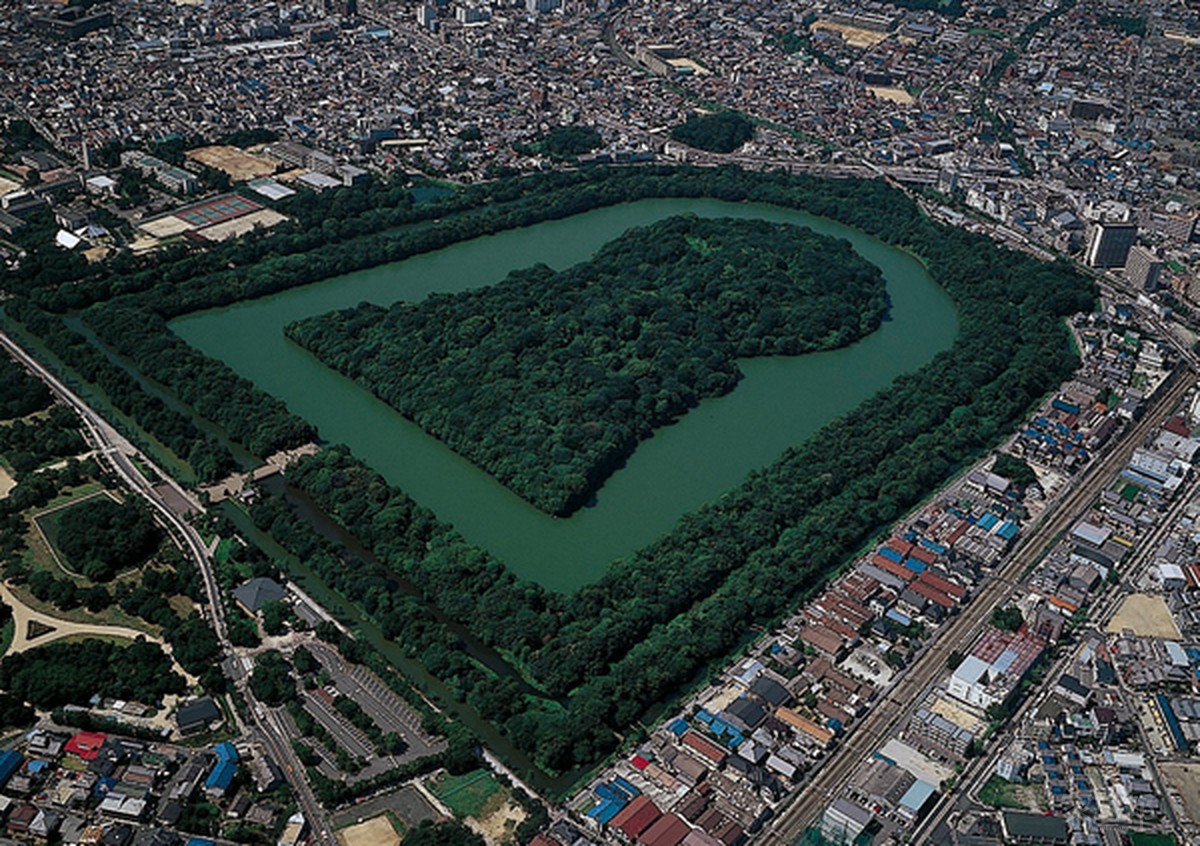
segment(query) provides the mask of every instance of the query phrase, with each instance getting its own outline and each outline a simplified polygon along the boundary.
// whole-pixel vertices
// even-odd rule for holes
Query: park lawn
[[[195,609],[195,603],[187,596],[180,594],[176,594],[167,598],[168,604],[178,617],[186,619]]]
[[[115,603],[99,613],[90,612],[83,606],[68,610],[61,609],[51,603],[36,598],[25,584],[10,584],[9,588],[17,600],[37,612],[53,617],[74,622],[91,624],[121,626],[138,630],[156,636],[160,634],[159,628],[138,617],[126,613]],[[24,561],[32,569],[51,569],[57,577],[64,574],[52,560],[36,532],[32,532],[26,537],[30,548],[24,552]],[[90,586],[90,582],[81,578],[74,578],[81,587]],[[119,578],[112,581],[114,585],[120,582]]]
[[[1040,803],[1036,799],[1031,803],[1034,788],[1029,785],[1008,782],[999,776],[993,775],[978,793],[981,801],[990,806],[994,807],[1036,811],[1040,809]]]
[[[92,480],[78,486],[65,488],[44,506],[36,510],[38,514],[59,506],[65,505],[75,499],[87,498],[104,490],[104,484],[98,481]]]
[[[479,818],[491,804],[490,800],[502,793],[507,794],[506,790],[486,769],[478,769],[460,776],[444,775],[429,785],[433,794],[459,817]]]
[[[70,569],[72,565],[56,545],[58,534],[58,517],[68,509],[107,494],[100,482],[89,482],[83,485],[66,490],[45,506],[24,514],[30,524],[23,559],[30,572],[48,571],[56,578],[69,578],[80,589],[90,588],[96,583]],[[127,627],[155,635],[162,634],[160,628],[122,610],[116,602],[100,612],[91,612],[81,605],[68,611],[35,597],[25,584],[9,585],[17,599],[35,611],[73,622]],[[104,585],[113,593],[122,584],[139,584],[144,567],[126,568]],[[169,604],[181,619],[194,611],[194,603],[184,595],[166,597]]]
[[[396,834],[403,838],[407,832],[408,828],[395,812],[391,810],[384,810],[384,816],[391,825]]]
[[[158,479],[157,474],[154,474],[146,463],[137,454],[130,457],[132,462],[143,477],[145,479],[153,484]]]
[[[111,644],[120,647],[127,647],[135,641],[122,635],[117,635],[81,633],[82,634],[70,634],[52,642],[56,644],[63,644],[80,643],[86,641],[99,641]]]

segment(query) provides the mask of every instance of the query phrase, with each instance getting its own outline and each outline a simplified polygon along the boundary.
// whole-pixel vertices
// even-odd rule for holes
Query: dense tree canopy
[[[1012,605],[994,608],[991,615],[991,624],[1002,631],[1017,632],[1024,624],[1024,619],[1020,609]]]
[[[211,435],[201,431],[194,421],[183,413],[168,406],[161,398],[150,393],[127,371],[111,361],[82,335],[72,330],[57,316],[45,313],[25,300],[13,300],[4,305],[8,314],[22,322],[49,349],[78,373],[101,389],[114,406],[137,421],[145,429],[191,466],[199,479],[212,481],[223,477],[237,467],[230,452]]]
[[[109,581],[122,569],[141,565],[157,549],[163,534],[145,507],[137,500],[119,503],[105,496],[99,496],[63,510],[57,515],[58,547],[68,559],[68,566],[93,581]]]
[[[460,821],[433,822],[426,820],[406,834],[404,840],[410,846],[484,846],[484,841],[482,837],[464,826]]]
[[[439,248],[472,237],[648,197],[698,197],[777,204],[832,218],[917,254],[958,305],[961,332],[953,347],[747,479],[742,486],[680,521],[671,533],[615,565],[603,580],[566,598],[521,580],[342,450],[330,450],[289,470],[288,476],[386,565],[415,584],[439,610],[508,657],[540,691],[482,679],[490,672],[463,654],[419,613],[420,605],[391,589],[387,576],[350,558],[319,560],[321,574],[398,638],[419,637],[422,661],[501,725],[513,742],[550,770],[595,762],[648,707],[671,696],[744,642],[750,626],[767,624],[787,612],[880,531],[1010,430],[1045,392],[1070,374],[1075,364],[1060,318],[1091,306],[1092,287],[1066,264],[1045,264],[997,248],[983,236],[930,223],[910,200],[879,181],[833,180],[725,169],[649,168],[576,170],[476,185],[415,206],[405,192],[383,185],[297,198],[294,225],[190,255],[180,252],[109,277],[78,264],[45,277],[16,276],[6,313],[31,296],[42,309],[63,312],[97,303],[84,319],[106,341],[245,445],[263,428],[270,437],[300,435],[304,426],[277,403],[260,417],[272,401],[172,335],[164,321],[193,309],[215,307]],[[44,501],[48,490],[24,483],[12,494],[23,502]]]
[[[1022,459],[1006,453],[1001,453],[992,468],[993,472],[1010,480],[1019,488],[1025,488],[1039,481],[1036,473],[1028,463]]]
[[[48,709],[68,704],[86,705],[94,694],[146,703],[158,702],[165,694],[180,693],[185,689],[184,679],[173,671],[169,660],[157,644],[139,640],[124,646],[101,640],[89,639],[57,643],[8,656],[0,662],[0,688],[40,708]]]
[[[1018,254],[1002,253],[983,237],[932,225],[901,196],[876,183],[788,181],[779,177],[718,172],[697,177],[718,197],[746,197],[804,207],[855,225],[918,254],[959,305],[961,334],[953,347],[791,451],[712,504],[681,520],[675,531],[616,565],[602,580],[565,598],[514,578],[498,561],[471,545],[425,510],[341,451],[331,450],[290,469],[288,476],[377,555],[415,583],[447,614],[521,662],[547,695],[518,706],[495,684],[472,683],[470,701],[492,710],[511,740],[552,770],[591,762],[611,749],[618,731],[743,640],[747,626],[779,617],[866,542],[1018,421],[1045,390],[1070,374],[1075,362],[1065,342],[1060,317],[1090,307],[1092,290],[1085,280],[1064,264],[1042,264]],[[391,614],[374,578],[343,569],[336,580],[355,601],[385,617]],[[429,649],[423,660],[461,679],[464,669],[452,654]],[[683,179],[659,184],[664,193],[695,187]]]
[[[86,449],[86,444],[79,430],[79,418],[69,409],[61,404],[52,407],[45,419],[21,420],[0,427],[0,450],[11,467],[20,472],[28,472],[59,458],[77,455]]]
[[[279,705],[296,698],[296,684],[289,665],[280,652],[273,650],[267,650],[256,657],[254,669],[250,678],[250,687],[256,697],[269,705]]]
[[[540,264],[481,290],[431,297],[414,306],[402,302],[388,309],[366,304],[289,325],[288,335],[329,365],[358,380],[391,405],[547,512],[567,514],[583,504],[644,438],[704,399],[731,391],[740,377],[736,357],[793,354],[838,347],[877,329],[887,306],[880,270],[854,254],[849,244],[787,223],[678,216],[630,231],[605,246],[592,259],[558,273]]]
[[[672,138],[689,146],[716,153],[732,153],[754,137],[754,124],[742,114],[730,111],[721,111],[711,114],[692,114],[686,122],[673,128],[671,132]]]
[[[46,408],[51,403],[51,397],[44,383],[31,375],[25,368],[6,356],[0,356],[0,420],[21,417]]]
[[[590,126],[562,126],[551,129],[540,143],[540,148],[549,155],[556,158],[566,159],[578,156],[597,148],[601,145],[602,140],[597,130]]]

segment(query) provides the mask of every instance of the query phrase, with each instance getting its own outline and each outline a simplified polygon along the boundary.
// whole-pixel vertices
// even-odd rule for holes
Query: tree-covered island
[[[545,511],[565,516],[580,507],[655,429],[673,421],[704,399],[732,391],[740,377],[736,358],[764,355],[792,355],[844,346],[878,328],[888,304],[881,271],[854,253],[849,243],[792,225],[759,220],[705,219],[685,214],[630,231],[606,245],[593,258],[558,273],[542,264],[515,272],[495,286],[382,308],[368,303],[290,324],[289,336]]]

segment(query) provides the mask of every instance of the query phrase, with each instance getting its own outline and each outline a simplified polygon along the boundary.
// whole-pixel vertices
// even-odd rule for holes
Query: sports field
[[[1125,629],[1130,629],[1137,635],[1143,637],[1154,637],[1172,640],[1181,640],[1181,634],[1162,596],[1143,594],[1132,594],[1125,599],[1107,627],[1108,633],[1118,633]]]
[[[869,86],[868,88],[877,98],[899,104],[905,105],[912,104],[916,100],[903,88],[883,86]]]
[[[273,162],[247,153],[235,147],[222,145],[216,145],[189,150],[186,154],[187,158],[223,172],[236,182],[246,181],[275,173],[275,166]]]
[[[261,208],[257,203],[237,195],[227,195],[204,202],[195,204],[174,213],[174,216],[198,228],[208,226],[238,217]]]
[[[1170,788],[1177,792],[1185,813],[1192,822],[1200,821],[1200,764],[1196,763],[1170,762],[1162,762],[1159,766],[1160,772]]]
[[[830,21],[819,20],[811,25],[811,31],[815,32],[819,30],[838,33],[848,45],[861,48],[871,48],[887,39],[888,34]]]
[[[215,224],[202,229],[198,232],[209,240],[222,241],[241,236],[257,228],[268,229],[287,219],[285,216],[271,209],[259,209],[250,213]]]
[[[256,228],[269,228],[287,219],[284,215],[267,208],[252,200],[234,193],[230,193],[207,200],[185,206],[173,212],[138,223],[138,229],[160,241],[191,231],[199,231],[204,237],[214,241],[221,241],[240,236]]]
[[[344,846],[398,846],[402,839],[385,813],[379,815],[342,829],[337,834],[338,841]]]
[[[430,785],[431,792],[457,816],[477,818],[484,814],[491,799],[501,793],[502,787],[487,770],[479,769],[460,776],[445,775]]]

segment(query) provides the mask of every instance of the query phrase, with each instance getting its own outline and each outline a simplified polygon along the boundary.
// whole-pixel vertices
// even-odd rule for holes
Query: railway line
[[[1124,431],[1110,450],[1084,471],[1084,476],[1047,509],[1042,521],[1018,543],[1001,569],[991,576],[958,616],[940,630],[935,639],[897,683],[876,704],[844,743],[755,842],[761,846],[792,846],[814,822],[826,805],[839,794],[858,765],[906,716],[912,703],[946,671],[949,653],[968,645],[996,606],[1003,601],[1059,535],[1067,530],[1156,426],[1193,384],[1195,372],[1182,366],[1172,376],[1163,393],[1142,418]]]

